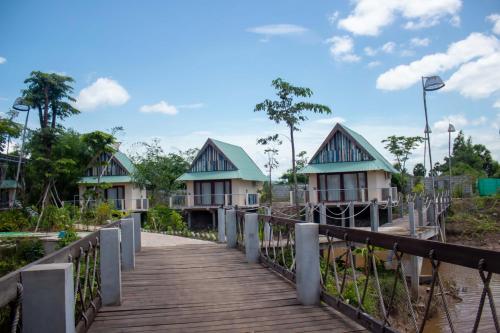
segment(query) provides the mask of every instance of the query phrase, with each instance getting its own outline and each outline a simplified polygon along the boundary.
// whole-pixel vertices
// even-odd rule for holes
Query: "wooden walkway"
[[[227,249],[225,245],[210,244],[206,245],[186,245],[156,248],[145,248],[136,256],[136,270],[123,273],[123,300],[121,306],[101,308],[89,332],[284,332],[367,332],[363,328],[327,306],[303,306],[298,303],[294,286],[278,275],[258,264],[246,264],[244,254],[234,249]]]

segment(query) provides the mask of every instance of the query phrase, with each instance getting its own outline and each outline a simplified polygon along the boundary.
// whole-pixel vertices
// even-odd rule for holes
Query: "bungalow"
[[[397,200],[397,189],[391,186],[391,174],[398,172],[364,137],[344,125],[337,123],[313,156],[307,166],[302,169],[300,173],[308,175],[308,192],[305,196],[306,201],[314,204],[321,203],[336,205],[352,202],[362,204],[374,199],[381,201],[388,201],[390,196],[393,200]]]
[[[179,195],[170,196],[170,206],[177,209],[181,209],[187,213],[189,225],[191,222],[191,211],[209,211],[212,215],[212,220],[215,225],[215,218],[216,208],[223,206],[236,206],[244,208],[256,208],[259,204],[259,191],[266,180],[265,176],[255,163],[241,147],[209,138],[202,147],[190,166],[188,171],[177,179],[186,184],[186,193]]]
[[[18,191],[16,201],[20,201],[20,196],[19,191],[23,190],[23,183],[24,185],[23,176],[24,172],[23,172],[27,159],[23,158],[21,161],[21,171],[20,176],[19,183],[16,183],[15,176],[19,159],[19,157],[17,156],[0,153],[0,209],[4,209],[12,207],[14,204],[14,192]]]
[[[134,172],[134,166],[130,159],[125,154],[118,150],[114,154],[106,153],[102,153],[98,158],[105,166],[91,166],[86,169],[85,176],[78,181],[80,204],[85,203],[85,192],[99,183],[110,186],[103,191],[104,198],[113,205],[115,209],[130,211],[140,211],[148,209],[148,201],[146,197],[146,189],[138,187],[132,180],[131,174]],[[91,163],[95,165],[100,163]],[[101,175],[100,179],[97,178]]]

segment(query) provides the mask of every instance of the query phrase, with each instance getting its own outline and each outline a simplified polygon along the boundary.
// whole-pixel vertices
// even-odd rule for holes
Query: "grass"
[[[494,197],[477,197],[461,199],[455,199],[451,207],[451,214],[446,218],[447,228],[448,235],[454,235],[468,238],[477,239],[489,234],[493,235],[500,234],[500,205],[498,202],[500,198],[498,195]]]

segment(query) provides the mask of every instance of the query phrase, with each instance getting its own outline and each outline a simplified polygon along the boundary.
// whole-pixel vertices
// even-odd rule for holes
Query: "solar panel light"
[[[450,122],[448,129],[448,132],[451,133],[456,132],[456,130],[454,126],[454,124],[453,126]]]
[[[446,85],[445,84],[439,76],[431,76],[429,77],[425,77],[424,86],[424,90],[427,91],[433,91],[438,90],[444,87]]]

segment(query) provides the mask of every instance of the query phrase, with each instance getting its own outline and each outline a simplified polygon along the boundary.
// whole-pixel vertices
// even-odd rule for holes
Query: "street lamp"
[[[449,136],[449,157],[448,161],[449,173],[449,193],[451,199],[452,187],[452,178],[451,159],[451,133],[455,132],[456,130],[454,126],[450,123],[449,124],[448,130]]]
[[[17,191],[20,173],[22,159],[23,157],[25,138],[30,107],[23,98],[19,97],[15,101],[13,105],[13,109],[20,112],[26,112],[26,117],[24,125],[22,138],[21,149],[20,149],[18,162],[15,181],[15,189],[13,195],[12,201],[13,207],[15,204]]]
[[[445,85],[441,78],[438,76],[431,76],[429,77],[422,77],[423,98],[425,115],[426,127],[425,133],[428,146],[428,150],[430,167],[432,188],[433,207],[434,211],[433,218],[434,219],[433,224],[437,226],[437,219],[435,205],[436,207],[435,183],[434,176],[432,159],[430,137],[430,129],[428,120],[428,116],[426,100],[426,93],[429,91],[435,91],[440,89],[444,87]],[[444,239],[444,231],[443,233],[443,241]]]

